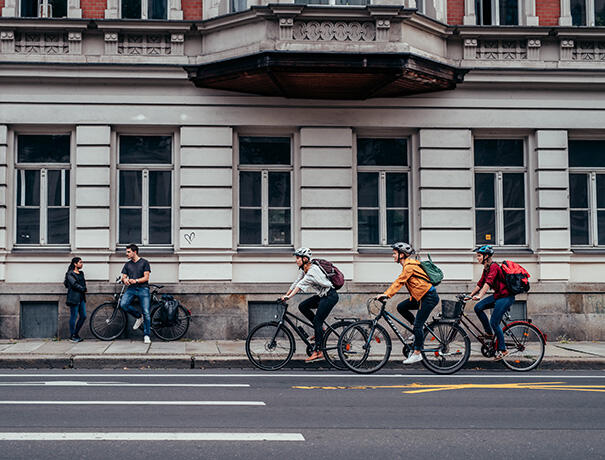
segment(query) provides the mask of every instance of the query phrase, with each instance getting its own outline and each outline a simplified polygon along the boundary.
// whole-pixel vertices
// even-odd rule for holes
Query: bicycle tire
[[[155,336],[164,341],[175,341],[180,339],[187,333],[190,323],[190,316],[187,310],[183,306],[179,305],[177,309],[177,319],[173,325],[167,325],[163,324],[159,317],[159,312],[162,306],[155,307],[151,314],[151,328]]]
[[[345,366],[350,370],[356,373],[363,374],[368,374],[373,373],[379,370],[387,363],[391,353],[392,343],[388,332],[379,324],[375,324],[370,320],[362,320],[350,324],[342,333],[338,343],[338,351],[340,359]]]
[[[470,356],[470,340],[466,332],[458,325],[454,323],[436,320],[429,324],[429,328],[425,328],[422,356],[423,355],[422,365],[430,371],[437,374],[453,374],[462,368],[466,363]]]
[[[324,334],[324,337],[322,351],[327,362],[334,368],[340,370],[346,370],[347,366],[340,359],[338,351],[338,343],[341,336],[344,331],[353,321],[340,320],[331,325]]]
[[[294,338],[291,331],[286,327],[276,322],[266,322],[258,325],[252,329],[247,338],[245,344],[246,355],[252,364],[260,369],[270,371],[281,369],[291,360],[295,350],[295,345]],[[274,336],[277,340],[271,340]]]
[[[90,317],[89,324],[90,330],[97,339],[104,341],[114,340],[123,334],[127,326],[127,320],[126,313],[113,302],[106,302],[95,308]],[[114,310],[117,309],[114,316]],[[113,316],[113,320],[109,322],[112,317]]]
[[[509,353],[502,360],[503,364],[508,368],[514,371],[523,372],[529,371],[536,368],[541,362],[544,356],[545,350],[545,344],[543,336],[536,326],[528,322],[515,322],[503,328],[506,347]]]

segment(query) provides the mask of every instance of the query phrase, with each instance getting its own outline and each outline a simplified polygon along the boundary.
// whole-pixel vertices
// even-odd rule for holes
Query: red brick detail
[[[554,26],[558,25],[559,18],[560,14],[560,0],[536,0],[536,13],[539,18],[539,26]]]
[[[449,25],[463,25],[464,9],[464,0],[447,0],[447,21]]]
[[[198,20],[202,19],[202,0],[182,0],[181,4],[182,4],[183,15],[185,20]]]
[[[4,7],[5,3],[5,1],[4,0],[0,0],[0,17],[2,14],[2,8]]]
[[[84,18],[97,19],[103,19],[107,3],[106,0],[81,0],[82,16]]]

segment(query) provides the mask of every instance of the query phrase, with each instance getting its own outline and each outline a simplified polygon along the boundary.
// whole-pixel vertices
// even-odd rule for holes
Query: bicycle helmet
[[[494,253],[493,247],[490,245],[484,245],[482,246],[477,248],[472,251],[483,255],[492,256]]]
[[[306,257],[310,260],[312,256],[312,252],[309,248],[303,247],[300,248],[296,249],[293,255],[296,256],[303,258],[301,257]]]
[[[391,248],[401,253],[408,255],[408,256],[415,253],[415,251],[412,246],[407,243],[403,242],[398,242],[391,245]]]

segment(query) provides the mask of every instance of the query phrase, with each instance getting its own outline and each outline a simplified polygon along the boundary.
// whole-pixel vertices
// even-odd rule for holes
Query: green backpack
[[[438,266],[434,264],[431,258],[430,254],[428,254],[428,260],[420,262],[420,265],[425,272],[429,281],[430,281],[433,286],[439,285],[442,280],[444,276],[442,270]]]

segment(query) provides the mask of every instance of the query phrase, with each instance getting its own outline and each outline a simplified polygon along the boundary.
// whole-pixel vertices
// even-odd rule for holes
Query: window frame
[[[412,180],[411,147],[412,140],[410,135],[405,134],[401,135],[373,135],[370,133],[359,133],[354,136],[353,142],[354,144],[353,154],[354,206],[354,222],[356,246],[359,249],[376,249],[387,248],[394,242],[389,242],[387,232],[388,227],[387,216],[387,206],[386,173],[392,173],[407,174],[407,207],[403,208],[391,208],[394,209],[407,209],[408,235],[408,239],[412,240],[412,216],[410,203],[412,202]],[[379,244],[359,243],[359,221],[358,212],[360,208],[358,200],[358,174],[361,173],[376,173],[380,176],[378,180],[379,188],[378,193],[379,227],[378,231],[379,235]],[[357,145],[359,139],[406,139],[406,166],[393,166],[359,165],[357,158]]]
[[[477,208],[476,203],[476,174],[492,174],[495,176],[494,181],[495,235],[493,243],[487,243],[496,248],[517,249],[527,249],[530,245],[530,222],[531,216],[529,204],[529,192],[528,155],[527,138],[518,136],[474,136],[472,140],[472,151],[473,173],[472,179],[473,203],[473,237],[475,242],[475,246],[481,244],[477,242],[476,225],[476,211],[485,208]],[[508,173],[523,173],[523,182],[525,221],[525,244],[504,244],[504,213],[503,174]],[[523,166],[475,166],[475,140],[521,140],[523,147]],[[506,208],[516,210],[518,208]]]
[[[489,0],[491,4],[491,24],[483,24],[483,13],[482,15],[483,0],[470,0],[475,2],[475,12],[477,25],[482,26],[496,26],[500,25],[500,0]],[[518,26],[523,24],[523,16],[524,2],[521,0],[517,0],[517,8],[518,12],[517,16],[517,24],[511,26]],[[482,7],[477,9],[477,2]]]
[[[115,245],[118,250],[123,249],[130,243],[120,243],[120,210],[124,207],[119,204],[120,186],[120,171],[141,171],[141,215],[141,242],[136,244],[142,248],[161,249],[174,249],[177,234],[175,230],[176,214],[175,205],[176,201],[176,186],[175,181],[176,175],[176,136],[174,132],[162,131],[157,132],[147,131],[120,131],[115,134],[115,177],[116,190],[114,202],[115,208],[114,214],[115,218]],[[170,206],[170,243],[149,244],[149,174],[155,171],[169,171],[171,179],[170,190],[171,195]],[[120,136],[139,136],[143,137],[156,136],[171,136],[171,163],[146,164],[120,163]]]
[[[584,19],[585,23],[584,25],[580,24],[577,25],[573,24],[572,8],[571,1],[569,4],[569,10],[568,12],[571,19],[572,23],[571,22],[572,27],[595,27],[596,19],[596,4],[595,0],[584,0],[585,10],[585,14]]]
[[[295,236],[294,227],[295,219],[294,194],[295,190],[294,145],[295,138],[291,132],[283,133],[277,132],[265,133],[240,131],[234,134],[234,159],[236,180],[237,188],[234,194],[234,202],[238,204],[234,209],[235,230],[234,237],[237,248],[293,248]],[[269,176],[270,172],[290,172],[290,243],[282,244],[269,244]],[[261,244],[240,243],[240,212],[241,208],[240,201],[240,172],[259,172],[261,176]],[[262,137],[289,138],[290,152],[289,165],[245,164],[240,164],[240,141],[241,137]]]
[[[120,19],[135,20],[149,20],[149,4],[151,0],[141,0],[141,18],[122,18],[122,8],[124,0],[119,0],[118,5],[118,16]],[[152,19],[153,20],[169,20],[169,11],[170,7],[169,0],[162,0],[166,2],[166,18]],[[174,157],[173,162],[174,164]]]
[[[18,12],[17,17],[28,18],[50,18],[63,19],[69,17],[69,8],[70,10],[69,0],[66,0],[66,16],[55,16],[48,14],[51,5],[49,0],[41,0],[41,2],[38,2],[38,6],[36,12],[36,16],[23,16],[22,0],[16,0],[16,7]],[[43,6],[42,10],[45,14],[40,15],[40,7]]]

